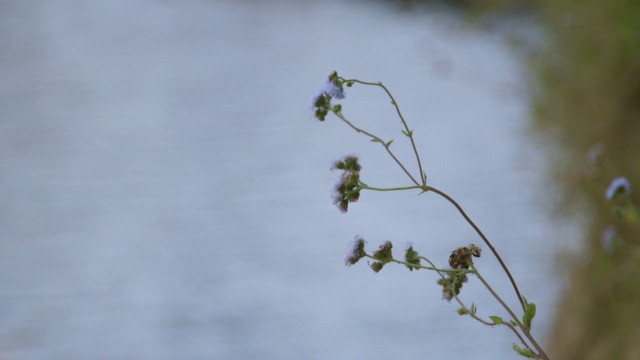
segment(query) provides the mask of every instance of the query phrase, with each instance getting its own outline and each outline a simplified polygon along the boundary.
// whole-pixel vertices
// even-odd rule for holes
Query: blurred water
[[[546,335],[556,295],[547,236],[551,223],[543,214],[542,154],[525,134],[529,108],[524,67],[509,48],[502,31],[469,28],[454,14],[440,11],[403,13],[383,4],[351,1],[298,2],[292,1],[136,1],[87,2],[68,1],[0,3],[0,191],[0,359],[379,359],[409,357],[441,359],[482,359],[515,358],[510,347],[515,340],[507,329],[490,329],[454,314],[456,307],[441,300],[434,275],[393,267],[375,275],[362,263],[348,269],[341,263],[351,237],[361,233],[372,247],[385,240],[414,241],[417,249],[443,266],[454,247],[480,241],[450,205],[432,195],[368,193],[344,216],[332,206],[330,190],[338,175],[328,171],[332,161],[350,152],[361,156],[366,183],[383,186],[408,184],[382,151],[332,118],[325,123],[314,121],[308,109],[310,99],[331,70],[372,81],[382,80],[391,88],[412,125],[431,183],[458,199],[504,254],[526,296],[538,303],[537,335]],[[396,140],[395,151],[411,165],[411,153],[401,136],[392,110],[381,93],[369,89],[349,88],[344,112],[367,129]],[[499,312],[479,287],[469,283],[466,296],[478,305],[483,316]],[[494,261],[488,255],[479,260],[489,278],[497,277],[497,288],[511,294]]]

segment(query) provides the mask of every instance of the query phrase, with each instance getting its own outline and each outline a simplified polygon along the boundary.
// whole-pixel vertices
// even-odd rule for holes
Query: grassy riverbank
[[[636,0],[541,0],[535,1],[503,0],[471,1],[458,0],[449,2],[454,6],[465,8],[474,14],[525,8],[538,14],[548,36],[545,49],[532,60],[534,77],[538,79],[535,95],[535,112],[533,128],[554,147],[549,177],[560,197],[556,211],[559,219],[579,219],[584,225],[580,251],[571,255],[559,254],[559,262],[569,266],[568,283],[557,311],[555,326],[548,340],[547,349],[553,359],[571,360],[608,359],[640,359],[640,226],[627,223],[615,217],[612,211],[614,204],[605,198],[605,190],[614,178],[624,176],[629,179],[635,192],[640,193],[640,47],[640,3]],[[574,239],[556,239],[560,242]]]
[[[620,176],[628,177],[636,192],[640,191],[640,118],[640,3],[632,0],[586,1],[564,0],[546,0],[539,3],[551,40],[549,47],[539,60],[537,71],[540,81],[536,99],[536,124],[538,129],[557,143],[559,151],[554,156],[553,178],[557,181],[563,195],[558,208],[559,215],[570,217],[576,213],[585,220],[585,236],[582,242],[583,251],[573,262],[569,283],[557,312],[556,326],[549,340],[549,353],[556,359],[640,359],[640,241],[640,228],[621,221],[612,215],[612,203],[605,199],[605,191],[611,180]],[[614,225],[617,234],[612,244],[604,233]]]
[[[579,219],[584,225],[580,251],[571,255],[559,254],[559,263],[569,264],[568,283],[558,308],[554,328],[548,340],[547,351],[553,359],[571,360],[610,359],[640,359],[640,226],[622,220],[613,215],[614,204],[605,198],[605,191],[613,179],[622,176],[629,179],[635,192],[640,193],[640,49],[640,2],[633,0],[539,0],[533,8],[540,16],[549,37],[545,50],[534,59],[532,71],[539,81],[535,90],[535,104],[534,129],[555,146],[549,175],[560,195],[556,211],[559,219]],[[499,8],[505,7],[505,1],[499,1]],[[636,205],[640,197],[634,196]]]
[[[613,214],[614,204],[606,199],[605,191],[614,178],[623,176],[629,179],[635,192],[640,193],[640,48],[640,3],[636,0],[539,0],[531,7],[538,12],[549,37],[546,49],[534,59],[532,71],[539,81],[535,90],[535,105],[534,128],[555,147],[549,176],[560,194],[556,211],[559,219],[579,219],[584,226],[580,252],[572,255],[559,254],[559,263],[569,264],[568,283],[558,308],[554,328],[548,340],[547,351],[553,359],[571,360],[610,359],[640,359],[640,226],[623,221]],[[505,7],[522,6],[522,1],[515,1]],[[507,1],[494,2],[502,9]],[[636,204],[640,197],[634,196]]]

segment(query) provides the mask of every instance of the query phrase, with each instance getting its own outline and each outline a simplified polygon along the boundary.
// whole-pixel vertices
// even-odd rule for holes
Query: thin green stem
[[[362,184],[360,188],[363,189],[367,190],[380,191],[398,191],[407,190],[420,189],[423,187],[420,185],[403,187],[385,188],[381,188],[373,187],[363,184]]]
[[[331,108],[331,110],[334,114],[348,125],[358,133],[362,133],[366,135],[382,145],[386,150],[389,154],[411,180],[415,185],[419,186],[420,184],[411,174],[400,161],[393,153],[390,149],[390,145],[379,137],[356,126],[344,117],[341,112],[337,112]]]
[[[386,86],[381,82],[374,83],[372,82],[367,82],[355,79],[348,79],[340,78],[343,80],[348,82],[359,83],[365,85],[376,86],[380,86],[387,94],[391,100],[404,127],[406,132],[405,135],[409,137],[417,162],[419,168],[422,185],[426,185],[426,176],[423,170],[419,154],[413,136],[413,132],[409,129],[408,125],[401,112],[396,100]]]
[[[495,323],[490,323],[484,320],[471,312],[470,310],[454,292],[454,297],[456,301],[471,317],[480,322],[486,325],[491,326],[495,326]],[[523,346],[528,349],[531,349],[528,343],[524,339],[514,326],[507,322],[503,322],[503,323],[499,325],[505,325],[511,329],[518,338]],[[428,259],[421,256],[418,258],[426,260],[431,266],[435,268],[435,265]],[[442,279],[447,279],[439,270],[435,270]],[[477,275],[478,271],[474,268],[473,272]],[[447,270],[440,270],[443,272],[447,272]],[[460,271],[459,269],[455,271]]]
[[[549,359],[547,355],[542,348],[531,334],[528,328],[523,324],[522,324],[518,318],[512,310],[492,288],[475,267],[471,265],[473,272],[478,278],[494,297],[502,306],[509,314],[525,335],[536,349],[538,353],[542,358],[547,360]]]
[[[470,266],[473,272],[483,284],[509,314],[516,323],[521,327],[523,326],[519,320],[517,316],[513,311],[503,300],[492,288],[480,274],[476,268],[472,265]]]
[[[415,268],[428,270],[435,271],[439,273],[441,272],[450,273],[463,273],[468,274],[474,272],[470,270],[458,269],[444,269],[438,268],[425,258],[421,257],[429,262],[433,267],[429,267],[417,264],[413,264],[409,263],[399,260],[395,259],[391,259],[390,262],[392,262],[407,266],[410,266]],[[379,259],[372,256],[373,255],[365,254],[365,256],[374,260],[379,261]]]
[[[530,344],[526,343],[524,339],[513,325],[507,322],[503,322],[503,323],[499,325],[504,325],[508,327],[514,332],[521,342],[525,347],[526,348],[532,351],[533,351],[529,345]],[[539,358],[543,355],[538,354],[534,354]]]
[[[492,244],[479,228],[469,217],[461,206],[452,198],[445,193],[433,187],[424,185],[423,189],[426,191],[432,191],[439,195],[447,200],[457,208],[460,213],[465,219],[474,229],[481,238],[490,249],[500,264],[504,271],[507,275],[518,298],[521,304],[523,311],[527,312],[526,311],[524,300],[514,279],[511,273],[499,254]]]

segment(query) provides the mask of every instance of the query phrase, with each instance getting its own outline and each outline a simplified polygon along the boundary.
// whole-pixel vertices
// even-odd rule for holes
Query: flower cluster
[[[377,251],[373,253],[372,257],[377,260],[370,265],[373,270],[377,273],[382,269],[384,265],[393,260],[392,249],[393,245],[390,241],[386,241],[381,245]]]
[[[410,241],[406,244],[405,261],[405,262],[410,265],[406,265],[409,270],[412,271],[415,269],[418,270],[420,266],[420,257],[417,252],[413,249],[413,245]]]
[[[469,281],[465,273],[451,272],[446,278],[442,278],[437,281],[438,285],[442,286],[443,290],[443,298],[450,301],[459,294],[462,287],[465,282]]]
[[[345,98],[345,94],[342,81],[338,76],[337,72],[333,72],[326,81],[317,94],[313,96],[311,108],[314,112],[315,117],[320,121],[324,121],[326,116],[331,109],[339,113],[342,107],[338,104],[331,107],[331,101],[333,98],[340,100]]]
[[[454,250],[450,256],[449,261],[449,265],[454,269],[468,269],[473,263],[472,256],[476,257],[480,257],[481,253],[481,249],[475,244],[471,244],[467,247],[461,247]]]
[[[472,257],[480,257],[481,253],[481,248],[472,243],[468,247],[460,247],[453,251],[448,262],[453,269],[467,270],[473,263]],[[462,287],[468,280],[465,271],[459,272],[449,272],[447,278],[442,278],[436,283],[443,287],[443,298],[450,301],[459,294]]]
[[[349,203],[358,201],[361,189],[360,175],[359,174],[361,167],[358,162],[358,158],[354,156],[348,156],[343,159],[335,163],[332,169],[342,170],[343,171],[339,181],[335,188],[334,199],[334,204],[338,206],[339,210],[345,214],[348,210]]]
[[[357,236],[352,243],[349,251],[345,259],[345,265],[350,266],[355,264],[362,258],[366,256],[365,249],[365,241],[362,237]]]

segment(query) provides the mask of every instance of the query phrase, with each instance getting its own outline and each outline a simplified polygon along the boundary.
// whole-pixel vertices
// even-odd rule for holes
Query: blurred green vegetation
[[[386,0],[408,7],[418,4],[441,4],[467,10],[474,17],[497,13],[507,14],[516,8],[535,12],[546,31],[546,47],[532,59],[532,74],[538,79],[534,93],[535,112],[533,128],[552,148],[549,181],[556,188],[548,193],[559,197],[556,212],[558,219],[579,219],[584,226],[580,252],[570,254],[558,254],[559,263],[565,265],[568,280],[546,348],[551,358],[564,360],[617,359],[640,359],[640,226],[624,222],[613,215],[613,203],[606,199],[605,192],[613,178],[623,176],[630,180],[633,190],[640,194],[640,47],[640,0],[488,0],[468,1]],[[616,243],[603,243],[603,236],[611,226],[615,227]],[[561,243],[568,239],[550,239]],[[635,195],[634,201],[637,205],[640,198]]]
[[[613,179],[623,176],[630,180],[633,190],[640,192],[640,47],[640,0],[539,0],[530,4],[541,20],[547,35],[546,47],[532,59],[532,71],[538,81],[534,90],[535,114],[533,128],[553,146],[549,176],[556,189],[550,193],[559,195],[556,213],[559,219],[579,219],[584,226],[580,252],[571,254],[558,254],[559,263],[568,265],[568,283],[556,313],[555,325],[546,345],[547,352],[554,359],[572,360],[611,359],[640,359],[640,226],[620,220],[612,213],[615,204],[605,198],[605,191]],[[479,1],[469,8],[475,14],[506,10],[524,5],[521,1],[501,1]],[[615,243],[607,242],[607,229],[615,228]],[[638,196],[632,199],[637,204]]]
[[[585,232],[580,257],[573,260],[568,286],[557,312],[556,326],[549,340],[549,354],[557,359],[640,359],[640,228],[616,218],[612,213],[613,204],[605,198],[605,191],[612,179],[621,176],[627,177],[636,191],[640,191],[640,162],[635,154],[640,154],[640,3],[636,0],[543,0],[538,4],[550,36],[548,47],[537,60],[536,72],[540,81],[536,96],[536,127],[557,145],[552,176],[561,191],[562,197],[559,202],[558,215],[570,217],[576,212],[584,219]],[[604,231],[610,226],[615,226],[618,240],[613,249],[602,242]]]

